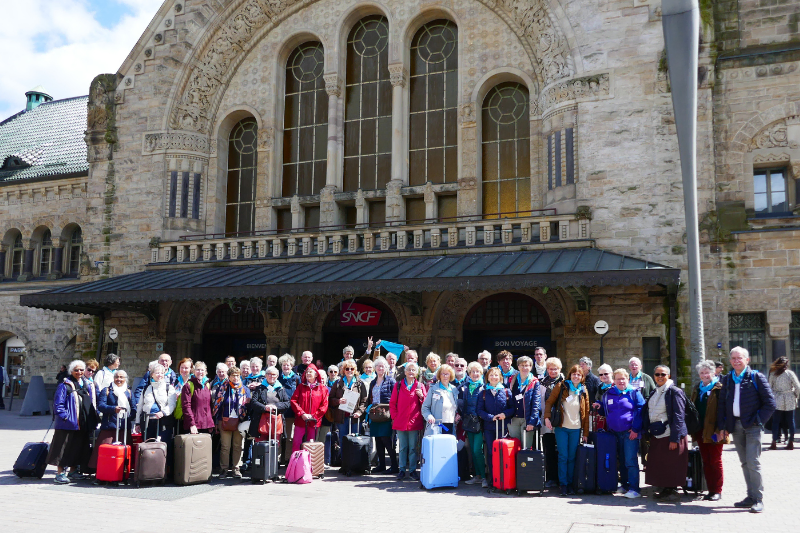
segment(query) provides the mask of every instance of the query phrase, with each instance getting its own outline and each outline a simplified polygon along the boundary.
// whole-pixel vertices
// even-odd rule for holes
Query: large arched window
[[[67,251],[67,274],[72,275],[78,275],[80,270],[80,264],[83,240],[82,237],[82,231],[80,226],[72,231],[69,242],[69,247]]]
[[[427,182],[440,183],[457,181],[457,113],[458,79],[458,30],[455,24],[447,20],[435,20],[423,26],[415,35],[411,44],[409,155],[409,185],[421,185]]]
[[[51,231],[49,229],[44,231],[41,239],[39,259],[40,259],[39,266],[39,276],[46,276],[52,271],[53,261],[53,247]]]
[[[24,261],[24,255],[25,251],[21,234],[17,234],[12,247],[11,264],[11,278],[18,278],[22,273]]]
[[[303,196],[318,194],[325,183],[327,161],[328,109],[328,98],[323,77],[324,65],[324,53],[322,44],[318,42],[308,42],[297,47],[288,58],[286,70],[285,105],[284,126],[282,196],[289,197],[296,194]]]
[[[529,94],[526,87],[516,82],[504,82],[492,88],[485,97],[482,108],[482,203],[483,213],[491,218],[496,218],[495,214],[530,210],[530,137]]]
[[[347,44],[344,158],[343,191],[384,189],[390,178],[391,164],[392,110],[392,88],[389,80],[388,61],[388,21],[384,16],[375,15],[359,20],[349,34]]]
[[[257,124],[255,118],[245,118],[235,125],[229,138],[227,189],[226,216],[225,232],[233,234],[238,233],[248,233],[254,230],[257,152]]]

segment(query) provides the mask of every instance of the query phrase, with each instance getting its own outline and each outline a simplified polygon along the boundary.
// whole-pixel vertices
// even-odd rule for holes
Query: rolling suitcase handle
[[[266,405],[268,411],[270,412],[274,411],[275,417],[275,422],[270,424],[273,435],[273,439],[276,443],[276,453],[270,453],[271,461],[274,465],[274,474],[277,478],[278,466],[277,450],[280,446],[277,436],[277,419],[280,415],[276,405]],[[267,444],[269,447],[270,436],[268,433],[267,438],[268,439]]]
[[[496,431],[495,433],[496,439],[504,439],[507,434],[507,427],[505,421],[505,419],[502,419],[503,423],[503,428],[504,430],[502,435],[500,434],[499,429],[499,425],[500,419],[495,419],[496,427]]]
[[[121,418],[117,412],[116,436],[114,444],[119,444],[119,439],[120,419],[124,420],[123,443],[123,453],[124,457],[123,468],[123,481],[127,486],[128,482],[128,475],[130,460],[131,459],[128,452],[127,440],[128,420],[128,412],[126,408],[121,412],[123,416]]]
[[[306,428],[305,435],[308,436],[308,425],[313,422],[315,430],[315,434],[313,438],[314,439],[311,439],[312,442],[317,441],[317,438],[319,429],[316,425],[318,421],[314,418],[313,418],[306,420]]]

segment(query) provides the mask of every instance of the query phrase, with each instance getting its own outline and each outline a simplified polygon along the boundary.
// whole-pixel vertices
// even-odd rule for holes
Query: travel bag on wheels
[[[167,443],[154,439],[148,439],[138,445],[137,450],[136,467],[134,474],[134,481],[137,487],[140,487],[141,482],[154,481],[158,481],[164,483],[166,476],[167,450]],[[147,436],[147,428],[150,419],[148,415],[145,418],[145,429],[143,435]]]
[[[127,429],[128,425],[127,410],[123,417],[117,417],[116,426],[116,434],[114,442],[110,444],[104,444],[99,446],[98,451],[96,474],[96,480],[104,482],[115,483],[123,482],[127,485],[130,476],[131,452],[131,447],[127,445]],[[121,424],[123,427],[123,442],[119,441],[119,433]]]
[[[458,443],[454,434],[446,435],[439,433],[435,433],[423,437],[421,447],[420,488],[431,489],[441,487],[457,487],[459,482],[458,453]]]
[[[607,431],[596,431],[595,436],[596,464],[597,472],[596,491],[599,493],[612,493],[618,489],[617,446],[616,436],[612,433]]]
[[[521,444],[519,439],[511,438],[497,438],[492,445],[492,482],[493,488],[488,491],[506,491],[506,494],[510,494],[510,491],[516,489],[516,460],[517,454],[521,448]],[[499,420],[495,420],[496,424],[496,435],[500,435],[499,430]],[[505,435],[505,419],[503,425],[504,430],[503,435]]]
[[[209,482],[212,472],[212,440],[210,434],[203,433],[199,434],[186,434],[174,436],[174,482],[178,485],[186,485]]]
[[[689,450],[689,454],[688,467],[685,485],[682,487],[685,493],[692,492],[696,494],[707,490],[707,486],[705,478],[702,460],[699,447],[694,448]]]
[[[589,444],[579,443],[576,454],[573,478],[573,488],[579,494],[590,492],[595,492],[596,488],[597,468],[597,458],[595,445]]]
[[[305,435],[308,436],[308,424],[313,422],[315,429],[314,436],[312,440],[303,443],[303,449],[309,452],[309,456],[312,472],[312,476],[320,479],[324,478],[324,472],[325,444],[317,441],[318,428],[316,426],[317,421],[314,419],[306,421],[306,431]]]
[[[369,474],[370,470],[370,461],[369,450],[370,438],[356,433],[352,433],[352,418],[350,418],[348,428],[350,433],[344,437],[341,451],[342,455],[342,469],[347,477],[355,473]]]
[[[33,477],[41,479],[43,476],[47,467],[47,459],[50,445],[45,441],[50,430],[48,429],[42,442],[32,442],[26,443],[19,455],[13,466],[13,473],[20,478]],[[52,428],[52,422],[50,427]]]
[[[260,481],[263,485],[268,480],[276,481],[278,478],[278,465],[279,443],[277,431],[278,423],[270,424],[270,434],[267,435],[265,440],[256,439],[252,446],[252,458],[250,472],[252,482]],[[278,411],[277,407],[270,405],[266,405],[268,411],[274,410],[274,414],[278,416]]]
[[[528,449],[526,440],[527,434],[523,426],[522,435],[522,449],[516,454],[516,487],[518,495],[530,491],[538,491],[540,496],[543,495],[545,488],[545,461],[544,454],[542,450],[541,435],[539,428],[535,429],[536,435],[536,449]]]

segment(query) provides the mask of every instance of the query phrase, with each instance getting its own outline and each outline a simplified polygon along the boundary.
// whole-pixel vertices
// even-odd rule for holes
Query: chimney
[[[35,108],[39,105],[43,103],[48,102],[53,100],[52,96],[46,93],[45,89],[40,85],[31,90],[25,93],[27,101],[26,107],[26,111],[29,111]]]

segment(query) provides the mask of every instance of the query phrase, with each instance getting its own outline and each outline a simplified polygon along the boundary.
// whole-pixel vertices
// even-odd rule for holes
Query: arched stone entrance
[[[354,347],[356,359],[362,355],[366,347],[367,337],[372,336],[375,343],[379,339],[397,342],[399,331],[397,318],[388,305],[378,299],[366,297],[360,297],[353,300],[345,300],[326,316],[322,330],[322,345],[315,351],[321,355],[325,365],[338,363],[342,357],[342,351],[345,346],[350,345]]]
[[[223,362],[228,355],[232,355],[236,358],[237,362],[257,356],[264,357],[267,348],[264,330],[264,317],[261,310],[251,306],[222,304],[213,310],[203,324],[202,359],[209,366],[209,372],[213,372],[212,367],[219,362]]]
[[[508,350],[516,357],[524,355],[532,356],[537,347],[544,347],[550,355],[555,356],[556,346],[551,340],[551,322],[548,312],[538,301],[527,295],[516,293],[500,293],[486,297],[477,303],[466,313],[463,324],[463,345],[471,355],[487,349],[492,353],[494,362],[499,351]]]

